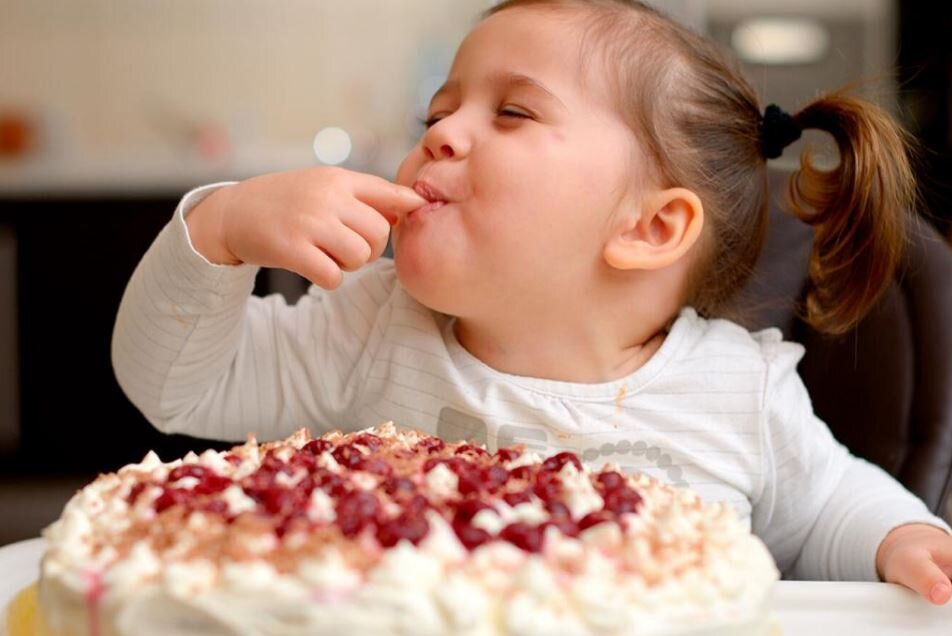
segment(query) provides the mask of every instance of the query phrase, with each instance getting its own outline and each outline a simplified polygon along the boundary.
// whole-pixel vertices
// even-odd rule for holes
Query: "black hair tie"
[[[783,149],[800,138],[803,130],[790,115],[773,103],[766,107],[761,123],[760,131],[761,149],[763,156],[767,159],[773,159],[781,156]]]

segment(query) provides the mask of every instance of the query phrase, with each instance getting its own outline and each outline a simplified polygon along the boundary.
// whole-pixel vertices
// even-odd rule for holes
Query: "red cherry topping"
[[[613,491],[625,485],[625,479],[621,474],[615,471],[606,471],[597,475],[596,479],[600,486],[606,491]]]
[[[536,476],[532,489],[536,496],[546,503],[558,499],[561,492],[561,480],[552,472],[540,471]]]
[[[347,491],[347,487],[343,478],[336,474],[329,471],[322,471],[314,474],[314,479],[317,485],[328,494],[333,497],[339,497]]]
[[[389,476],[393,471],[392,467],[387,462],[380,458],[376,457],[361,458],[354,466],[355,469],[383,476]]]
[[[265,490],[275,483],[276,472],[262,467],[257,470],[243,480],[242,485],[245,491],[250,495],[254,492]]]
[[[501,448],[496,451],[495,456],[498,461],[505,462],[513,461],[514,460],[521,456],[521,452],[519,450],[511,448]]]
[[[445,443],[440,439],[436,437],[426,437],[418,442],[416,446],[417,449],[421,449],[429,453],[435,453],[441,451],[445,448]]]
[[[468,498],[463,500],[457,505],[455,515],[455,520],[467,523],[471,521],[480,510],[487,509],[491,509],[490,505],[476,498]]]
[[[423,494],[414,494],[404,505],[404,511],[409,514],[422,514],[427,509],[431,507],[429,500]]]
[[[563,497],[563,485],[558,473],[570,462],[580,471],[584,468],[577,454],[564,451],[545,460],[541,465],[531,464],[508,470],[502,464],[522,457],[523,450],[503,447],[492,454],[473,444],[453,445],[451,455],[445,443],[437,437],[424,437],[413,451],[430,455],[421,466],[424,474],[442,463],[457,476],[460,498],[431,504],[418,484],[420,473],[413,476],[400,471],[419,465],[409,450],[384,448],[385,441],[372,433],[358,433],[336,446],[323,438],[310,441],[283,461],[275,449],[265,454],[257,471],[240,481],[244,491],[258,502],[260,511],[272,517],[274,530],[279,537],[296,528],[308,529],[307,509],[313,489],[320,488],[335,500],[336,522],[343,536],[352,537],[371,530],[382,547],[390,548],[405,540],[417,545],[430,532],[425,512],[432,508],[448,519],[461,543],[470,550],[492,540],[503,540],[533,554],[542,550],[546,528],[550,526],[573,538],[581,531],[604,522],[620,522],[619,515],[637,512],[643,500],[619,472],[610,470],[593,476],[593,482],[603,497],[604,507],[575,520]],[[222,516],[229,523],[233,520],[226,502],[213,496],[236,482],[199,464],[183,464],[170,471],[166,484],[154,505],[159,513],[176,504]],[[471,524],[480,510],[493,508],[490,500],[500,496],[510,507],[540,499],[551,519],[541,524],[510,523],[496,536]],[[381,496],[400,507],[396,516],[385,518],[381,500],[371,491],[353,489],[348,472],[336,473],[318,466],[317,456],[328,451],[343,468],[380,475]],[[150,483],[142,482],[131,488],[126,500],[132,505]],[[198,480],[193,489],[174,488],[170,485],[186,476]],[[276,477],[281,472],[298,477],[294,487],[284,487]],[[228,453],[224,458],[235,466],[244,461],[236,453]]]
[[[483,487],[484,483],[480,475],[479,470],[474,467],[469,469],[458,472],[458,489],[460,493],[465,496],[470,494],[479,493]]]
[[[626,487],[622,487],[615,490],[607,492],[604,498],[604,509],[612,511],[617,515],[636,512],[642,501],[641,497],[637,492],[630,488]]]
[[[517,492],[511,492],[503,494],[504,501],[511,506],[515,506],[521,503],[526,503],[531,501],[531,495],[529,489]]]
[[[306,512],[302,510],[293,510],[290,514],[283,518],[281,520],[275,528],[275,534],[280,538],[289,532],[295,524],[299,525],[302,521],[306,522]]]
[[[568,516],[559,516],[555,518],[543,525],[551,525],[557,528],[565,535],[569,537],[577,537],[580,529],[578,524]]]
[[[501,532],[499,537],[528,552],[537,553],[541,551],[543,544],[543,536],[545,524],[533,526],[523,522],[517,522],[508,525]]]
[[[403,513],[397,517],[384,522],[378,526],[376,535],[379,542],[383,547],[391,547],[395,545],[401,540],[407,540],[416,545],[425,537],[429,529],[429,524],[422,514]]]
[[[427,459],[424,463],[423,470],[426,474],[440,464],[444,464],[453,472],[459,476],[462,472],[467,472],[471,469],[472,465],[464,459],[459,457],[442,458],[437,457]]]
[[[220,499],[212,499],[204,504],[203,509],[207,512],[223,516],[228,513],[228,506],[226,502]]]
[[[485,543],[490,540],[491,536],[484,530],[473,526],[468,523],[459,521],[453,521],[453,529],[460,541],[467,549],[472,550]]]
[[[348,468],[355,468],[358,463],[363,459],[364,453],[356,446],[349,444],[345,444],[335,448],[332,454],[335,460],[341,465]]]
[[[360,433],[352,439],[352,443],[361,445],[374,452],[380,448],[383,442],[378,436],[368,433]]]
[[[210,471],[193,487],[193,494],[200,495],[213,494],[223,491],[233,483],[231,479],[213,473]]]
[[[155,509],[158,514],[170,507],[187,502],[191,497],[189,490],[174,488],[164,488],[162,494],[155,500]]]
[[[481,477],[487,490],[494,492],[508,481],[510,475],[508,470],[501,466],[497,465],[491,465],[482,469],[481,473]]]
[[[128,494],[126,500],[130,505],[134,504],[137,499],[149,484],[148,482],[138,482],[133,485]]]
[[[168,475],[167,481],[174,482],[186,477],[200,478],[204,476],[207,470],[205,467],[195,464],[183,464],[171,470]]]
[[[316,481],[314,480],[313,476],[309,474],[304,476],[294,487],[295,489],[300,491],[309,498],[314,489],[317,487]]]
[[[376,496],[366,491],[359,490],[347,492],[338,499],[336,506],[337,523],[344,535],[350,537],[355,535],[367,526],[376,523],[380,512],[380,506]]]
[[[571,519],[572,515],[567,505],[561,501],[549,500],[545,506],[552,517],[558,517]]]
[[[266,490],[262,493],[261,502],[264,507],[270,514],[275,515],[290,510],[293,506],[293,502],[295,495],[294,491],[285,488],[277,487],[273,487]]]
[[[317,462],[316,456],[309,452],[298,451],[289,460],[290,465],[296,468],[302,468],[310,472],[315,469]]]
[[[461,455],[466,454],[478,457],[488,457],[491,455],[485,449],[469,444],[461,444],[456,450],[454,454],[457,455]]]
[[[303,446],[302,450],[316,456],[322,453],[333,449],[333,444],[323,439],[316,439],[310,441]]]
[[[525,465],[513,469],[509,472],[511,477],[517,479],[531,480],[536,471],[536,467],[529,465]]]
[[[579,521],[578,526],[580,530],[584,530],[595,525],[615,520],[615,516],[606,510],[600,510],[598,511],[594,511],[586,515]]]
[[[570,463],[574,464],[577,470],[582,471],[582,464],[578,457],[573,453],[565,451],[550,457],[543,462],[543,469],[557,472],[561,470],[566,463]]]
[[[288,465],[271,451],[264,458],[259,469],[259,470],[263,469],[275,473],[285,471],[287,471]]]
[[[417,491],[417,485],[411,480],[405,477],[392,477],[384,481],[383,488],[386,493],[392,497],[398,496],[402,494],[411,494]]]

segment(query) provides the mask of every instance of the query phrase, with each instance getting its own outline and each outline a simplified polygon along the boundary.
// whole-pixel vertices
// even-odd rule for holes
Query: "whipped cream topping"
[[[42,564],[42,608],[53,623],[76,619],[57,615],[68,597],[88,599],[92,580],[103,589],[94,609],[98,620],[114,622],[116,633],[167,633],[173,620],[203,620],[227,634],[279,633],[282,622],[308,626],[308,633],[334,633],[342,630],[418,634],[576,634],[675,633],[672,626],[683,628],[761,621],[778,572],[764,544],[750,533],[728,504],[702,502],[697,496],[642,475],[621,475],[613,465],[593,472],[569,452],[545,459],[517,448],[492,454],[468,444],[447,444],[420,432],[400,430],[389,423],[352,434],[334,432],[312,441],[304,429],[281,441],[260,445],[253,439],[226,452],[209,451],[164,464],[154,454],[94,481],[70,499],[59,519],[44,532],[49,547]],[[155,631],[143,631],[142,620],[155,624]]]

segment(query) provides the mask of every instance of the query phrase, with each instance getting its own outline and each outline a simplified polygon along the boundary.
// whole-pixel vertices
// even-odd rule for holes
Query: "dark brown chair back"
[[[815,412],[829,425],[834,435],[856,454],[883,467],[938,514],[944,512],[952,481],[952,250],[928,222],[918,218],[912,222],[907,254],[895,281],[871,313],[849,333],[834,339],[820,335],[796,317],[794,308],[803,291],[813,231],[783,209],[787,174],[772,171],[770,225],[767,242],[754,276],[739,298],[751,315],[745,325],[752,330],[773,326],[781,328],[786,339],[802,343],[807,351],[798,369],[811,394]]]

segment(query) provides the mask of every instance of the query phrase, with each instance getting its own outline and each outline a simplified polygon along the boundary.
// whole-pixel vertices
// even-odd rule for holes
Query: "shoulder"
[[[684,331],[690,334],[677,357],[680,367],[674,374],[682,383],[689,382],[693,385],[743,394],[750,402],[751,410],[764,414],[773,421],[798,422],[810,417],[812,410],[808,392],[796,368],[806,350],[800,343],[784,340],[779,328],[770,328],[752,332],[741,325],[727,319],[702,317],[689,307],[681,312],[677,322],[684,321]]]
[[[800,343],[784,340],[780,329],[773,327],[757,331],[750,331],[742,325],[727,319],[701,316],[692,307],[686,307],[681,312],[672,329],[680,328],[683,333],[683,344],[679,358],[696,360],[701,359],[711,362],[718,361],[726,367],[766,371],[772,366],[795,367],[804,354],[804,348]]]

